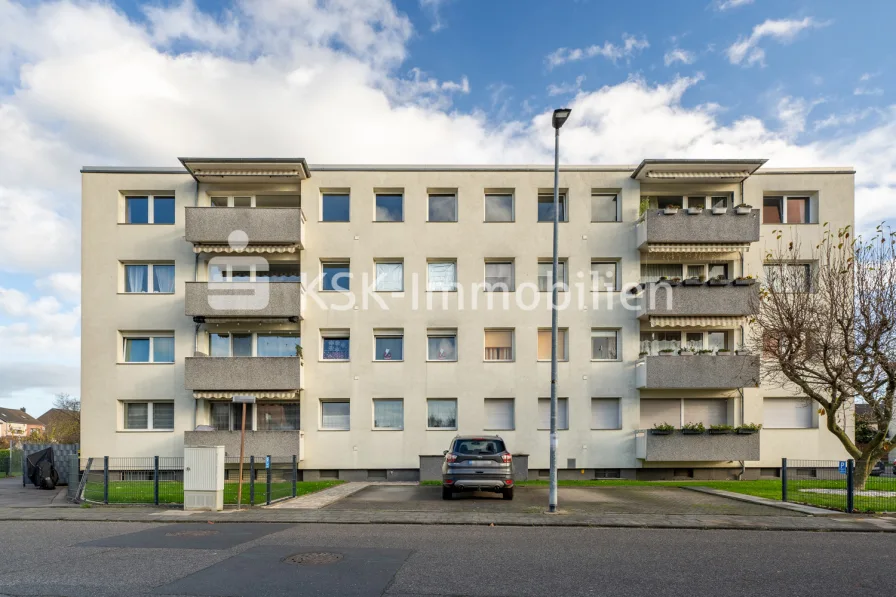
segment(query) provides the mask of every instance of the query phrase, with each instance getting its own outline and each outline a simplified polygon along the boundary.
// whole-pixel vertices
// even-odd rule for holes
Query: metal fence
[[[782,462],[782,500],[849,512],[896,512],[896,471],[893,464],[885,463],[882,470],[879,466],[866,481],[863,487],[855,487],[855,464],[853,460],[839,461],[817,460],[792,460],[784,458]]]
[[[0,450],[0,472],[10,477],[22,475],[23,454],[22,450],[14,447],[13,448]]]

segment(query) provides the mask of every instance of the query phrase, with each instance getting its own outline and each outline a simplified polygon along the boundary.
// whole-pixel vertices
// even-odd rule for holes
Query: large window
[[[301,343],[301,337],[297,334],[269,333],[257,333],[257,351],[256,353],[258,357],[292,357],[297,356]]]
[[[456,291],[457,281],[457,265],[456,261],[441,260],[437,261],[431,261],[427,263],[427,291]]]
[[[374,411],[374,429],[387,430],[403,430],[403,399],[373,399]]]
[[[550,361],[552,350],[552,329],[538,329],[537,346],[537,359],[541,361]],[[558,348],[558,361],[568,361],[568,329],[564,328],[558,328],[557,344]]]
[[[457,429],[457,399],[427,399],[427,429]]]
[[[620,398],[592,398],[591,407],[591,429],[596,430],[616,430],[622,428],[621,421]]]
[[[763,224],[799,224],[818,223],[817,215],[813,209],[811,196],[797,196],[782,195],[778,196],[764,196],[763,201]]]
[[[253,356],[253,339],[251,333],[209,333],[210,356],[215,357],[249,357]]]
[[[618,264],[614,261],[594,261],[591,263],[592,285],[592,290],[598,292],[612,292],[618,290],[617,285],[617,270]]]
[[[557,405],[556,426],[558,430],[569,430],[569,425],[568,398],[557,398]],[[550,398],[538,398],[538,412],[539,416],[538,429],[550,429]]]
[[[514,291],[514,265],[512,261],[485,261],[485,290],[491,292]]]
[[[640,352],[652,355],[656,355],[663,351],[673,350],[677,352],[681,347],[681,331],[673,331],[662,330],[658,331],[642,331],[640,334]],[[702,349],[702,339],[700,345],[697,349]]]
[[[457,197],[455,193],[430,193],[428,196],[428,222],[458,222],[457,207]]]
[[[816,415],[813,400],[803,397],[787,397],[783,398],[773,397],[767,397],[763,399],[764,414],[763,427],[769,429],[803,429],[816,427]]]
[[[399,222],[403,221],[403,195],[399,193],[376,193],[375,221],[380,222]]]
[[[618,212],[618,200],[616,194],[602,193],[593,193],[591,197],[591,222],[615,222],[619,221]]]
[[[400,330],[376,330],[374,333],[375,349],[374,360],[379,361],[403,361],[403,332]]]
[[[597,361],[614,361],[618,359],[618,336],[619,330],[613,329],[592,329],[592,360]]]
[[[514,334],[513,330],[485,330],[485,352],[484,359],[487,361],[513,361],[513,350]]]
[[[124,264],[124,293],[173,293],[175,289],[174,275],[175,269],[173,264],[157,264],[148,263],[144,264]]]
[[[300,407],[299,403],[257,403],[257,415],[256,426],[258,431],[295,431],[300,429]]]
[[[487,193],[485,196],[485,222],[514,222],[514,198],[512,193]]]
[[[350,430],[350,402],[347,400],[321,400],[321,430]]]
[[[429,330],[427,333],[427,360],[432,361],[457,361],[457,334],[456,330]]]
[[[488,398],[484,400],[485,420],[484,430],[514,430],[514,399],[496,398]]]
[[[301,281],[300,263],[296,263],[269,261],[267,271],[258,271],[256,274],[256,281],[265,281],[273,283],[293,283]]]
[[[399,292],[403,291],[403,261],[377,261],[375,265],[376,269],[375,289],[379,292]]]
[[[643,283],[654,283],[663,278],[669,279],[682,277],[683,268],[682,264],[654,263],[642,263],[640,267],[641,273],[640,281]],[[702,272],[698,275],[705,275],[705,272]]]
[[[549,192],[539,192],[538,197],[538,222],[554,222],[554,202],[553,191]],[[567,206],[567,192],[561,191],[558,196],[559,214],[559,221],[564,222],[568,221]]]
[[[264,332],[253,333],[249,332],[210,332],[209,337],[209,352],[211,357],[295,357],[298,355],[301,344],[301,338],[298,333]]]
[[[764,265],[765,282],[772,289],[777,292],[787,293],[810,292],[812,283],[811,272],[811,264],[805,263],[769,263]]]
[[[174,363],[174,338],[172,334],[162,335],[140,335],[122,334],[123,340],[123,355],[125,363]]]
[[[326,261],[322,262],[322,276],[321,291],[349,291],[351,275],[350,272],[350,261]]]
[[[553,270],[553,261],[544,259],[538,261],[538,288],[540,292],[549,292],[552,290]],[[557,275],[558,291],[568,291],[567,263],[567,259],[558,259],[558,277]]]
[[[175,224],[175,198],[171,196],[150,196],[125,196],[125,205],[124,223],[129,224]]]
[[[124,402],[124,430],[161,430],[170,431],[174,429],[174,402]]]
[[[348,330],[321,330],[321,360],[328,361],[348,361],[350,358],[350,338]]]
[[[350,222],[350,197],[348,193],[323,193],[321,197],[321,221],[326,222]]]

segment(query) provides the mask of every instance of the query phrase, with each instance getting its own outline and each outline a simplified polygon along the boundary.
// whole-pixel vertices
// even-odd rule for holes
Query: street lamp
[[[553,226],[552,302],[551,307],[552,322],[551,329],[551,354],[550,417],[550,470],[549,503],[548,512],[553,513],[557,512],[557,446],[558,442],[556,418],[557,414],[557,346],[558,326],[558,260],[559,200],[559,131],[570,115],[571,109],[563,108],[554,110],[552,118],[552,125],[555,130]]]

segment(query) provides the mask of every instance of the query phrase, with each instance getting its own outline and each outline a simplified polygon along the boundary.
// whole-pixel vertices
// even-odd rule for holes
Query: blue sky
[[[48,407],[55,391],[78,392],[80,165],[177,165],[177,155],[304,156],[311,162],[548,163],[551,155],[550,109],[565,104],[574,110],[564,131],[565,163],[636,163],[646,157],[769,157],[771,166],[837,165],[857,168],[857,223],[863,229],[896,217],[893,199],[896,182],[896,111],[891,63],[895,47],[887,24],[896,22],[896,3],[865,2],[860,9],[835,1],[712,0],[671,2],[408,0],[169,0],[138,2],[0,0],[0,214],[0,345],[0,406],[25,407],[37,415]]]

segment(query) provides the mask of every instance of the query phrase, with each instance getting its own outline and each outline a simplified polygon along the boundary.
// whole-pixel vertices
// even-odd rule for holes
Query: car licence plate
[[[494,466],[497,464],[493,461],[489,460],[482,461],[481,459],[476,461],[471,461],[469,466],[478,467],[485,467]]]

